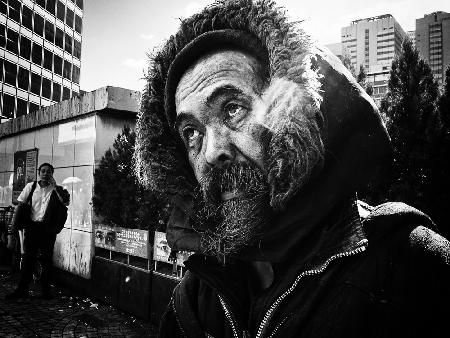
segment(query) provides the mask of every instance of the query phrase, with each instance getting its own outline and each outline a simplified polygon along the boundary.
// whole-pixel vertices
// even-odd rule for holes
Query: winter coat
[[[434,227],[429,218],[417,210],[400,203],[388,203],[373,209],[368,217],[342,216],[338,226],[346,230],[340,233],[329,232],[330,237],[315,255],[305,260],[298,256],[282,264],[274,265],[275,280],[267,290],[255,291],[244,262],[236,260],[223,267],[212,258],[199,255],[192,256],[185,264],[189,271],[174,291],[171,301],[161,321],[159,337],[166,337],[441,337],[447,335],[448,307],[450,300],[450,243],[428,227]]]

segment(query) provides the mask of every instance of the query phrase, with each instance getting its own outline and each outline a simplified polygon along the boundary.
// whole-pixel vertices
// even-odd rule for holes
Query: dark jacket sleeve
[[[450,312],[448,305],[450,302],[450,245],[449,241],[432,230],[423,226],[417,226],[409,235],[409,258],[408,263],[410,270],[409,276],[415,288],[415,292],[411,289],[412,301],[412,306],[417,309],[421,309],[421,311],[416,311],[414,315],[415,318],[411,318],[412,322],[424,323],[424,334],[428,337],[440,337],[450,330],[448,323]]]

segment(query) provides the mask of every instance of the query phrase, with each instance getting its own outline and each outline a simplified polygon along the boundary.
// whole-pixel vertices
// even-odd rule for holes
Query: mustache
[[[232,163],[222,167],[211,168],[199,183],[196,190],[191,218],[194,229],[202,233],[202,252],[209,255],[232,255],[238,253],[242,248],[255,242],[259,237],[262,229],[269,220],[271,216],[269,193],[270,189],[265,174],[259,169],[254,167],[248,163]],[[221,195],[226,192],[237,192],[233,198],[223,200]]]
[[[238,192],[248,198],[251,198],[268,192],[269,190],[267,179],[261,170],[252,166],[248,163],[231,163],[222,167],[214,167],[209,170],[199,182],[197,189],[197,194],[201,194],[205,201],[215,204],[222,203],[221,194],[227,192]]]

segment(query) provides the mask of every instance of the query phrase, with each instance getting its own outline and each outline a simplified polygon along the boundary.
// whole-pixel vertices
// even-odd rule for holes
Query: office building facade
[[[411,31],[407,31],[407,33],[408,37],[414,46],[416,45],[415,32],[415,30]]]
[[[392,15],[388,14],[379,16],[352,21],[350,25],[341,29],[341,40],[344,47],[348,52],[352,63],[357,73],[359,73],[360,67],[364,67],[367,77],[367,81],[372,84],[374,101],[378,104],[387,91],[387,85],[392,62],[396,56],[400,54],[401,50],[401,45],[406,35],[406,33]]]
[[[430,66],[434,76],[437,81],[442,85],[445,74],[446,67],[450,66],[450,13],[440,11],[425,15],[423,18],[416,19],[416,29],[415,33],[416,41],[416,45],[421,57],[427,61]]]
[[[0,0],[0,63],[1,93],[0,97],[2,122],[8,119],[25,115],[42,107],[76,96],[80,91],[79,86],[80,76],[83,8],[83,0]]]

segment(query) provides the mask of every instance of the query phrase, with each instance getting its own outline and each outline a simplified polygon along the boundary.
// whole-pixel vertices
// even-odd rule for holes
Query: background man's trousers
[[[18,289],[25,291],[27,291],[30,283],[33,277],[33,273],[36,265],[39,252],[40,252],[40,259],[42,268],[41,279],[42,290],[45,292],[50,290],[50,276],[53,263],[52,259],[53,255],[53,250],[56,238],[56,234],[49,234],[45,232],[43,223],[36,222],[32,222],[24,231],[24,251],[25,251],[22,264],[22,273]]]

